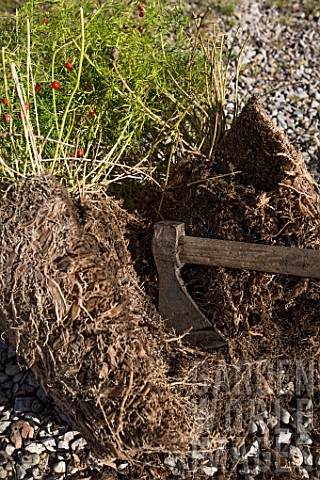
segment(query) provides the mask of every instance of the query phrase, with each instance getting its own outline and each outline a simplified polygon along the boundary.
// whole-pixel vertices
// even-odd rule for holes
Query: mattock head
[[[199,347],[206,350],[218,348],[226,345],[226,341],[224,337],[209,321],[199,309],[196,304],[187,291],[180,274],[180,270],[184,264],[180,262],[179,255],[179,239],[185,235],[184,223],[169,221],[155,223],[154,234],[152,242],[152,249],[159,276],[159,296],[158,309],[160,314],[166,322],[167,326],[174,329],[177,335],[190,330],[185,339],[190,345]]]

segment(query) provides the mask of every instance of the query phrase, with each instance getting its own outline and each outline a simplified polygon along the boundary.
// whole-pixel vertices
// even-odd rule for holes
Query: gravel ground
[[[224,18],[213,10],[213,15],[220,29],[230,33],[230,41],[240,25],[236,43],[238,50],[249,33],[249,38],[242,59],[243,68],[239,86],[239,96],[242,105],[251,94],[264,95],[267,109],[278,126],[286,131],[293,145],[300,147],[311,171],[318,177],[320,172],[320,139],[319,135],[320,79],[319,71],[320,57],[320,11],[307,14],[303,8],[303,2],[292,2],[289,14],[284,15],[278,8],[268,6],[267,2],[244,0],[241,6],[236,9],[233,16]],[[104,468],[92,456],[80,434],[73,430],[69,420],[38,385],[32,373],[25,368],[22,360],[18,361],[13,347],[0,342],[0,478],[37,479],[97,479]],[[296,468],[297,478],[320,478],[320,457],[311,453],[317,450],[312,428],[312,401],[305,403],[300,428],[297,424],[295,411],[279,411],[278,417],[266,412],[252,422],[251,433],[276,429],[281,438],[278,442],[287,452]],[[253,442],[249,445],[244,444],[240,453],[238,451],[239,478],[258,478],[264,468],[255,462],[254,469],[244,460],[255,457],[256,446]],[[184,460],[168,456],[164,462],[175,475],[187,477],[190,468]],[[216,466],[207,464],[202,473],[208,477],[214,477],[217,472]],[[233,88],[230,84],[227,108],[230,116],[233,109]],[[118,462],[119,473],[127,474],[128,466],[124,463]],[[105,478],[113,478],[107,472]]]

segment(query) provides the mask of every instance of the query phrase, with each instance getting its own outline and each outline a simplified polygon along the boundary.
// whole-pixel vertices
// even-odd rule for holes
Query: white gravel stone
[[[63,439],[66,442],[71,442],[78,434],[79,436],[79,432],[75,431],[69,431],[64,434]]]
[[[8,473],[1,465],[0,467],[0,479],[6,479],[8,475]]]
[[[69,442],[68,442],[61,440],[58,443],[58,448],[61,449],[68,450],[69,448]]]
[[[218,470],[218,468],[214,467],[210,467],[204,466],[202,469],[203,473],[208,476],[213,476]]]
[[[53,468],[55,473],[60,474],[65,473],[66,471],[66,463],[63,461],[61,461],[56,464],[55,464]]]
[[[31,442],[33,443],[31,443],[25,447],[25,450],[31,453],[38,454],[39,454],[43,453],[46,449],[45,445],[44,445],[41,443]]]
[[[10,457],[14,452],[16,450],[14,445],[10,443],[11,444],[7,444],[5,448],[5,451]]]
[[[11,421],[0,421],[0,434],[1,434],[11,425]]]
[[[170,468],[174,468],[175,467],[177,463],[177,459],[172,455],[168,455],[164,460],[164,464]]]
[[[80,438],[76,440],[71,443],[71,448],[72,450],[81,449],[86,448],[84,447],[88,444],[87,443],[83,437],[80,437]]]
[[[291,440],[292,436],[292,434],[291,430],[287,429],[280,429],[278,437],[278,444],[289,444]]]
[[[55,452],[57,448],[56,441],[56,439],[54,438],[45,438],[41,440],[42,443],[48,451]]]
[[[293,445],[286,445],[281,452],[287,456],[291,464],[295,466],[301,466],[303,463],[303,455],[300,449],[297,447]]]
[[[281,407],[280,408],[280,420],[285,424],[289,424],[290,420],[292,420],[291,414],[285,409]]]

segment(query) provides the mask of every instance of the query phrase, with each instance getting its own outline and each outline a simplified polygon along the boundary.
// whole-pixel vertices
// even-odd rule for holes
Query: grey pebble
[[[15,384],[21,382],[23,378],[25,375],[24,373],[20,371],[20,372],[15,375],[12,380],[13,380],[13,384],[14,382]]]
[[[33,373],[31,371],[28,376],[28,380],[27,380],[29,384],[30,385],[36,388],[40,386],[39,385]]]
[[[39,464],[40,460],[40,455],[36,453],[31,453],[27,451],[25,451],[19,455],[19,459],[23,462],[24,465],[33,466]]]
[[[2,372],[0,372],[0,384],[2,384],[6,382],[9,378],[10,377],[6,374]]]
[[[31,410],[34,413],[40,413],[44,411],[44,406],[39,400],[35,399],[32,403]]]
[[[12,345],[10,345],[7,349],[7,358],[8,360],[12,360],[15,359],[16,355],[16,350],[14,346]]]
[[[296,444],[299,445],[312,445],[313,442],[309,435],[306,433],[301,433],[296,436]]]
[[[26,476],[27,470],[23,465],[17,464],[16,467],[16,474],[18,479],[21,480]]]
[[[43,389],[41,387],[37,390],[36,394],[40,401],[44,403],[48,401],[49,398]]]
[[[312,466],[313,464],[313,456],[310,450],[305,448],[302,450],[303,458],[303,464],[308,466]]]
[[[18,397],[15,399],[14,406],[14,411],[17,412],[30,412],[32,408],[33,401],[34,401],[32,397]]]
[[[20,373],[21,371],[21,370],[19,366],[15,364],[11,364],[13,365],[8,365],[5,369],[5,374],[11,377],[13,377]]]

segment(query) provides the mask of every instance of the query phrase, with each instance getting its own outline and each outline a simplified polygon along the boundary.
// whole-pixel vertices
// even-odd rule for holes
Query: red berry
[[[29,109],[29,105],[30,104],[26,103],[23,105],[25,106],[25,110],[28,111]]]
[[[4,114],[3,117],[4,122],[8,122],[6,123],[10,122],[11,118],[12,118],[10,114]]]
[[[2,102],[4,105],[8,105],[9,103],[8,99],[3,99]]]
[[[20,119],[25,118],[26,118],[26,114],[25,116],[23,112],[20,112],[19,117]]]
[[[65,65],[68,70],[72,70],[73,66],[71,62],[67,62]]]
[[[41,91],[41,87],[42,88],[40,84],[38,83],[36,83],[35,87],[35,91],[38,95]]]
[[[143,18],[145,14],[143,14],[145,13],[141,11],[139,14],[139,17]]]
[[[83,157],[84,155],[84,150],[82,149],[78,149],[77,152],[77,156],[79,157]]]
[[[139,32],[142,32],[143,30],[143,26],[140,25],[138,28]]]
[[[96,110],[90,110],[89,113],[90,116],[94,117],[96,114],[97,113]]]
[[[44,17],[43,22],[45,25],[48,25],[49,21],[46,17],[45,19]]]
[[[139,11],[143,11],[144,9],[145,8],[141,5],[137,5],[139,6],[137,7]]]
[[[60,87],[60,83],[57,81],[53,81],[51,84],[52,88],[56,90],[58,90]]]

